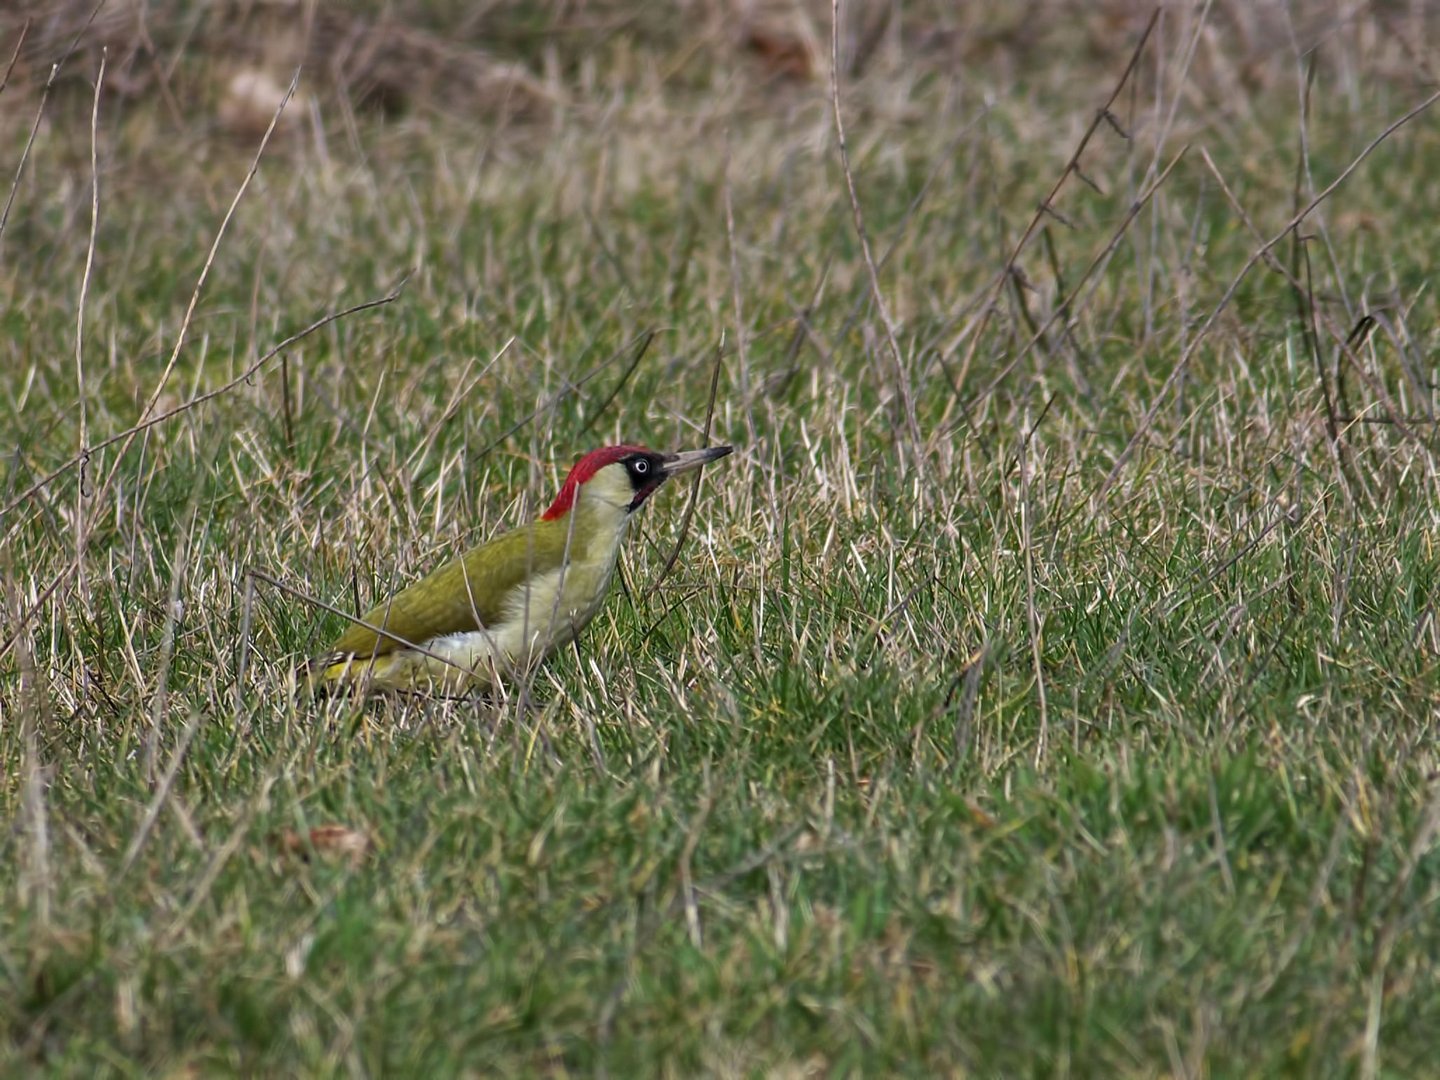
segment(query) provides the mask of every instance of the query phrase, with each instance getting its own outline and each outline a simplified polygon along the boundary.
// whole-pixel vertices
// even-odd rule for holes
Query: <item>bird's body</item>
[[[631,515],[665,479],[730,453],[729,447],[665,455],[634,446],[614,446],[589,453],[571,470],[554,502],[539,520],[501,535],[459,557],[380,604],[342,634],[331,650],[312,665],[312,683],[320,687],[364,683],[374,688],[452,693],[487,687],[517,671],[523,671],[574,639],[600,608],[607,593]]]

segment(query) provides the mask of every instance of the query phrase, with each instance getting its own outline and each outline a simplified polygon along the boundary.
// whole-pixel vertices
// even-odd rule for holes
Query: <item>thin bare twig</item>
[[[647,353],[657,334],[657,329],[651,328],[645,332],[631,362],[606,397],[595,409],[591,416],[581,428],[577,435],[583,437],[593,428],[625,387]]]
[[[74,356],[76,379],[78,422],[78,456],[81,460],[79,482],[76,487],[74,540],[75,544],[75,571],[79,581],[79,593],[86,610],[90,610],[84,576],[84,552],[87,544],[89,523],[87,508],[88,495],[86,472],[89,453],[88,449],[87,396],[84,363],[84,342],[85,310],[94,266],[99,214],[98,133],[98,115],[109,50],[103,50],[94,88],[90,133],[91,139],[90,156],[92,189],[90,226],[85,260],[76,307],[75,349]]]
[[[1240,286],[1255,266],[1264,259],[1345,182],[1373,152],[1396,132],[1426,111],[1440,99],[1440,91],[1436,91],[1390,124],[1365,147],[1338,176],[1287,222],[1281,230],[1252,253],[1199,328],[1173,367],[1152,403],[1096,493],[1095,503],[1103,503],[1135,451],[1154,423],[1159,411],[1188,367],[1200,344],[1232,301]]]
[[[1303,239],[1297,231],[1293,236],[1290,271],[1292,292],[1295,300],[1301,333],[1314,364],[1324,403],[1328,435],[1337,461],[1341,454],[1337,416],[1321,354],[1310,262]],[[1316,57],[1312,53],[1306,66],[1306,76],[1300,97],[1299,148],[1292,194],[1293,212],[1298,212],[1303,204],[1304,180],[1308,173],[1309,155],[1308,126],[1311,94],[1316,72]],[[1299,282],[1302,261],[1306,276],[1305,289]],[[1206,154],[1206,160],[1214,174],[1219,172]],[[1232,205],[1238,205],[1238,200],[1231,198]]]
[[[25,145],[22,150],[4,207],[0,214],[0,238],[4,234],[14,202],[16,198],[25,167],[29,159],[56,75],[60,67],[58,63],[53,65],[50,78],[44,86]]]
[[[1189,151],[1189,144],[1181,148],[1152,183],[1132,204],[1105,246],[1095,255],[1068,295],[1057,301],[1049,317],[1042,322],[1031,337],[977,395],[971,407],[993,393],[1000,384],[1043,338],[1057,320],[1064,316],[1068,324],[1077,316],[1081,308],[1076,306],[1081,294],[1102,265],[1107,261],[1119,245],[1135,219],[1167,180]]]
[[[19,687],[15,702],[21,735],[23,786],[20,821],[26,841],[16,879],[20,898],[34,913],[37,922],[42,930],[49,925],[54,888],[50,860],[50,842],[46,797],[46,778],[40,750],[40,739],[49,725],[49,701],[37,671],[31,638],[17,631]],[[7,558],[0,565],[0,581],[6,585],[4,598],[7,617],[14,618],[21,609],[20,587]]]
[[[191,713],[186,726],[140,822],[122,859],[116,883],[128,873],[141,853],[166,802],[186,753],[203,720],[203,715],[198,709]]]
[[[748,329],[744,317],[740,284],[739,253],[736,241],[731,179],[731,147],[727,130],[725,158],[722,181],[722,198],[725,222],[732,307],[735,325],[735,349],[738,361],[739,386],[743,402],[748,437],[752,446],[756,440],[756,428],[754,418],[754,396],[750,381],[750,365],[748,349]]]
[[[1041,620],[1036,610],[1035,595],[1035,573],[1032,540],[1029,455],[1032,437],[1039,421],[1032,427],[1027,418],[1026,429],[1019,455],[1021,496],[1020,513],[1026,580],[1026,611],[1032,663],[1037,690],[1040,716],[1040,727],[1035,754],[1035,766],[1040,767],[1045,755],[1049,735],[1048,705],[1043,670],[1041,639]]]
[[[195,284],[169,359],[137,422],[129,432],[114,460],[97,497],[101,504],[119,472],[130,444],[144,426],[170,379],[188,336],[188,332],[210,271],[229,226],[259,168],[262,157],[284,111],[296,89],[300,73],[298,68],[275,111],[248,170],[220,223]]]
[[[1347,412],[1329,415],[1326,420],[1334,420],[1337,439],[1330,448],[1341,467],[1337,475],[1343,489],[1350,495],[1349,484],[1342,451],[1344,443],[1338,440],[1339,423],[1381,423],[1393,425],[1410,441],[1427,450],[1429,446],[1410,425],[1417,423],[1434,423],[1431,418],[1406,415],[1398,407],[1382,382],[1367,372],[1354,351],[1365,339],[1376,320],[1367,315],[1343,338],[1330,319],[1326,319],[1327,326],[1340,345],[1336,360],[1337,386],[1344,390],[1337,377],[1342,371],[1341,360],[1348,359],[1365,385],[1373,391],[1388,414],[1384,417],[1358,417]],[[1257,241],[1264,237],[1207,152],[1202,151],[1205,162],[1231,207]],[[1300,298],[1302,320],[1307,309],[1305,300],[1313,291],[1308,281],[1309,256],[1302,257],[1308,280],[1303,284],[1293,272],[1270,253],[1262,257],[1267,266],[1286,279],[1292,289]],[[1314,321],[1319,310],[1312,300],[1308,305],[1309,318]],[[1323,370],[1318,372],[1323,388],[1325,383]],[[1326,402],[1330,407],[1330,397],[1327,389]],[[1318,355],[1318,331],[1315,346]]]
[[[1012,273],[1012,269],[1042,221],[1055,210],[1055,201],[1070,176],[1079,174],[1079,163],[1091,140],[1102,125],[1108,124],[1124,138],[1129,138],[1114,119],[1112,109],[1136,68],[1162,10],[1157,6],[1146,25],[1121,76],[1081,137],[1073,153],[1045,198],[1040,202],[1026,227],[1005,261],[982,293],[979,320],[973,330],[969,330],[970,342],[960,368],[957,385],[962,385],[993,313],[999,292]]]
[[[699,915],[692,865],[693,856],[698,847],[703,831],[716,803],[716,797],[712,787],[710,766],[707,759],[702,768],[703,786],[703,799],[686,835],[678,861],[677,878],[687,927],[692,944],[696,949],[703,948],[703,933]]]
[[[551,409],[566,397],[582,388],[610,366],[631,346],[628,344],[592,368],[579,378],[553,394],[528,414],[513,424],[504,432],[487,444],[477,453],[469,456],[468,461],[471,466],[483,459],[537,418]],[[646,331],[642,337],[653,336],[654,330]],[[638,356],[634,363],[638,363]]]
[[[91,454],[121,442],[225,394],[250,379],[275,357],[293,345],[332,323],[358,313],[390,304],[399,298],[410,276],[409,271],[387,294],[326,315],[278,343],[238,375],[215,389],[202,393],[170,410],[150,417],[89,447]],[[79,466],[83,459],[78,456],[70,459],[34,483],[0,511],[0,517],[6,516],[58,478]]]
[[[0,237],[4,233],[18,190],[21,178],[35,141],[43,114],[53,88],[64,65],[76,51],[83,36],[89,29],[107,0],[98,0],[84,24],[78,29],[61,58],[52,65],[47,79],[10,188],[3,211],[0,215]],[[4,88],[17,61],[30,27],[28,19],[23,26],[0,88]]]
[[[22,634],[38,611],[43,607],[50,597],[68,578],[73,568],[74,563],[67,563],[66,567],[41,591],[34,604],[29,608],[24,610],[15,624],[9,636],[0,647],[0,659],[4,658],[20,639]]]
[[[199,395],[166,412],[149,418],[141,424],[116,434],[90,447],[89,454],[103,449],[225,394],[255,374],[277,354],[329,324],[353,314],[392,303],[399,297],[409,276],[408,272],[389,294],[325,316],[282,341],[253,363],[243,372],[220,387]],[[50,598],[76,570],[77,563],[71,561],[51,582],[26,611],[0,647],[0,660],[8,653],[24,629]],[[82,464],[83,457],[78,454],[29,487],[0,511],[0,518],[5,518],[59,477]]]
[[[508,352],[516,339],[512,334],[502,345],[473,379],[469,375],[476,361],[472,356],[456,383],[456,387],[445,408],[431,425],[404,461],[405,471],[413,472],[417,462],[423,462],[432,449],[440,432],[459,412],[462,404],[494,367]],[[337,416],[344,422],[344,412],[336,406],[331,406]],[[356,432],[362,440],[369,442],[368,432],[361,430]]]
[[[895,371],[895,376],[907,427],[919,468],[922,443],[916,413],[895,323],[885,300],[869,241],[852,173],[839,98],[839,46],[840,0],[832,0],[830,94],[839,155],[857,236],[869,276],[874,299],[884,325]]]
[[[680,532],[668,558],[646,594],[647,598],[654,596],[675,565],[688,535],[691,522],[698,499],[698,494],[703,473],[701,468],[693,479],[687,504],[681,520]],[[708,446],[711,432],[724,350],[723,336],[716,348],[705,421],[702,430],[702,446]]]
[[[236,664],[235,686],[233,704],[233,713],[238,718],[242,713],[244,686],[251,648],[251,637],[255,596],[254,576],[247,571],[244,581],[242,604],[242,615]]]
[[[27,18],[23,24],[17,37],[16,43],[6,67],[3,76],[0,76],[0,94],[8,87],[11,76],[15,68],[31,26],[31,21]]]
[[[151,702],[149,728],[146,733],[143,760],[144,773],[147,781],[153,783],[161,729],[168,705],[169,675],[174,658],[176,636],[183,610],[184,579],[189,568],[204,485],[202,472],[197,471],[191,489],[183,519],[186,524],[176,541],[171,560],[172,572],[168,590],[154,679],[155,689]],[[210,435],[204,459],[219,451],[224,436]],[[127,858],[126,869],[141,843],[138,832],[135,849]],[[155,812],[160,809],[157,802]]]

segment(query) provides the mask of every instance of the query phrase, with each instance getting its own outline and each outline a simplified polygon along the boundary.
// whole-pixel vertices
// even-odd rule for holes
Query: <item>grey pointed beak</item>
[[[667,455],[663,467],[664,478],[671,478],[698,468],[708,463],[728,455],[732,452],[733,447],[725,445],[695,450],[681,451]]]

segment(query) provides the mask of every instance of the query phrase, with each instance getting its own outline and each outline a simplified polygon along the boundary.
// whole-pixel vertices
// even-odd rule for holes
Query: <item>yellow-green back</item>
[[[435,636],[472,631],[499,623],[507,596],[530,576],[558,569],[564,560],[570,525],[568,515],[553,521],[538,521],[501,535],[465,553],[373,608],[363,619],[364,625],[353,623],[336,642],[331,653],[363,657],[383,655],[405,647],[405,642],[420,644]],[[389,634],[379,635],[371,627],[382,627]]]

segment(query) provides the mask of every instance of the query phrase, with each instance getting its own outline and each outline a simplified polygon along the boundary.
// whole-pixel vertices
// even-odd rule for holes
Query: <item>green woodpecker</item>
[[[311,686],[317,689],[362,684],[381,690],[428,690],[446,694],[484,688],[513,672],[527,669],[576,637],[602,605],[631,515],[668,479],[730,454],[730,446],[663,454],[639,446],[619,445],[598,449],[582,457],[567,475],[556,498],[539,519],[474,548],[378,605],[341,635],[329,652],[309,664]]]

